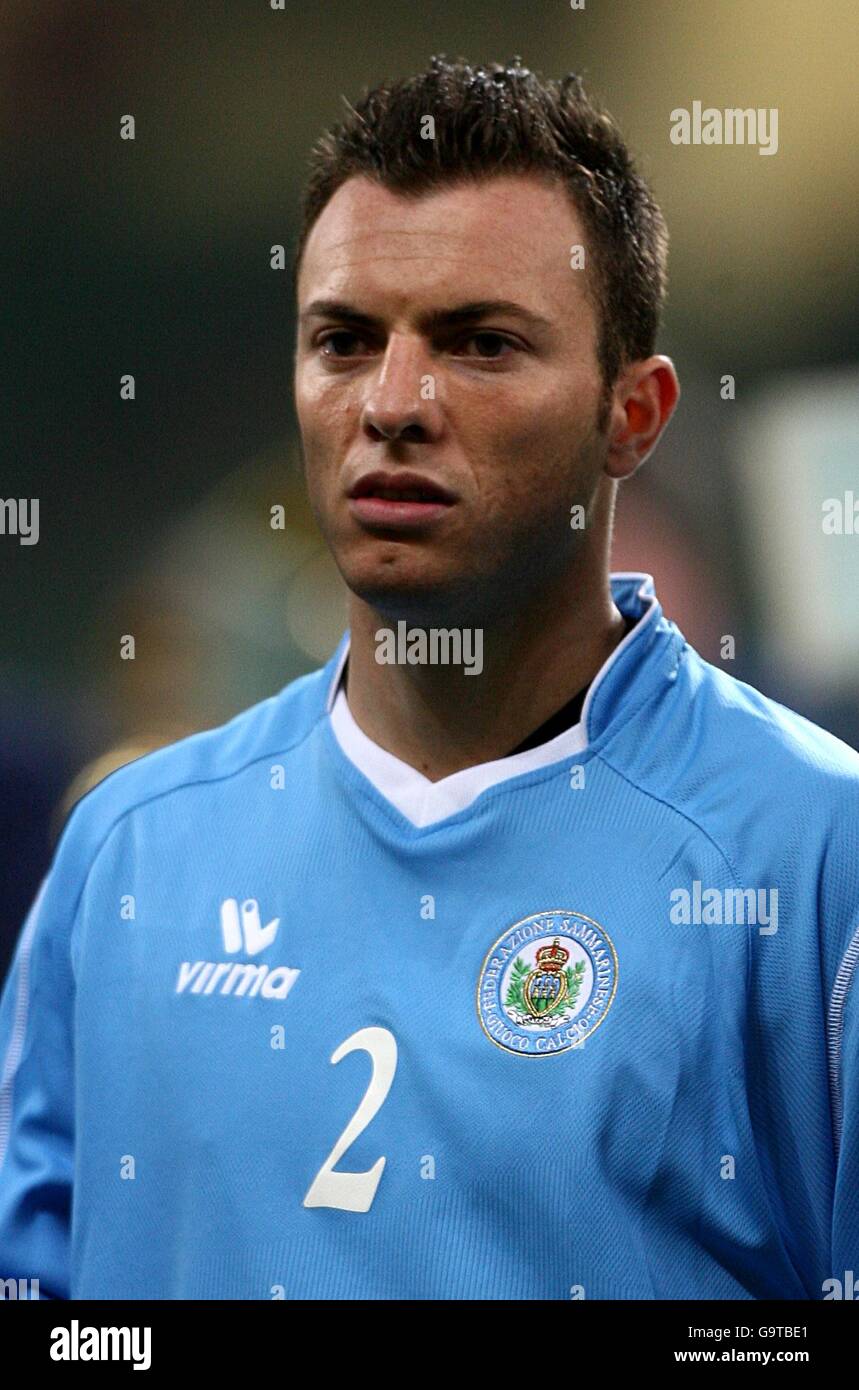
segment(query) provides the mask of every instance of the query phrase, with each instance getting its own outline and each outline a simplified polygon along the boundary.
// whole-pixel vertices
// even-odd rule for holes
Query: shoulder
[[[237,778],[256,763],[269,759],[284,759],[298,752],[324,716],[328,673],[328,666],[293,681],[277,694],[254,705],[218,727],[196,733],[117,768],[83,796],[75,806],[63,832],[61,848],[67,861],[90,863],[118,823],[135,812],[193,787],[203,789]]]
[[[681,715],[689,736],[701,735],[701,749],[708,767],[728,766],[739,785],[758,782],[762,774],[775,780],[767,785],[771,793],[775,784],[813,791],[837,799],[842,795],[851,800],[859,794],[859,752],[803,716],[705,660],[687,644],[679,675]]]
[[[774,875],[799,873],[809,887],[823,875],[855,910],[859,898],[859,752],[799,714],[704,660],[687,642],[660,698],[639,709],[599,755],[642,793],[658,800],[711,840],[735,876],[761,882],[779,881]]]

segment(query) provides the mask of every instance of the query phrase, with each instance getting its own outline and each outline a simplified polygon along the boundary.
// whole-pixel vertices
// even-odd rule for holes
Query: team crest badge
[[[601,925],[579,913],[557,909],[534,914],[511,926],[493,945],[485,958],[478,982],[477,1009],[482,1028],[493,1043],[519,1055],[537,1056],[552,1055],[583,1044],[605,1018],[616,992],[618,972],[616,950]]]

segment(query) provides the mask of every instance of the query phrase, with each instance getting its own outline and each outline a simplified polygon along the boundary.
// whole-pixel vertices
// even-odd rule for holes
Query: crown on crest
[[[569,959],[570,952],[561,946],[556,937],[551,946],[540,947],[536,952],[536,960],[538,969],[542,971],[559,972]]]

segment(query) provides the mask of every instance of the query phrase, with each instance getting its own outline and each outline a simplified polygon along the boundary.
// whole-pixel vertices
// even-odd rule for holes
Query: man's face
[[[586,243],[581,221],[563,189],[517,174],[405,198],[361,177],[348,180],[326,205],[308,238],[300,271],[295,387],[310,502],[349,589],[383,612],[418,615],[460,611],[466,617],[534,592],[571,565],[580,532],[570,528],[570,506],[590,504],[608,448],[596,426],[603,395],[597,355],[598,324],[582,278],[590,271],[570,268],[571,247]]]

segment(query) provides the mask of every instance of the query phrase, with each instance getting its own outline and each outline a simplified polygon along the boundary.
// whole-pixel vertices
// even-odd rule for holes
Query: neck
[[[351,641],[348,674],[348,702],[353,717],[367,737],[433,781],[472,766],[505,756],[592,680],[625,634],[624,619],[612,600],[607,568],[583,575],[567,573],[517,608],[515,613],[483,620],[481,674],[467,675],[464,665],[378,664],[376,633],[381,629],[396,631],[396,623],[353,595],[350,602]],[[407,623],[408,630],[448,625],[413,619]]]

